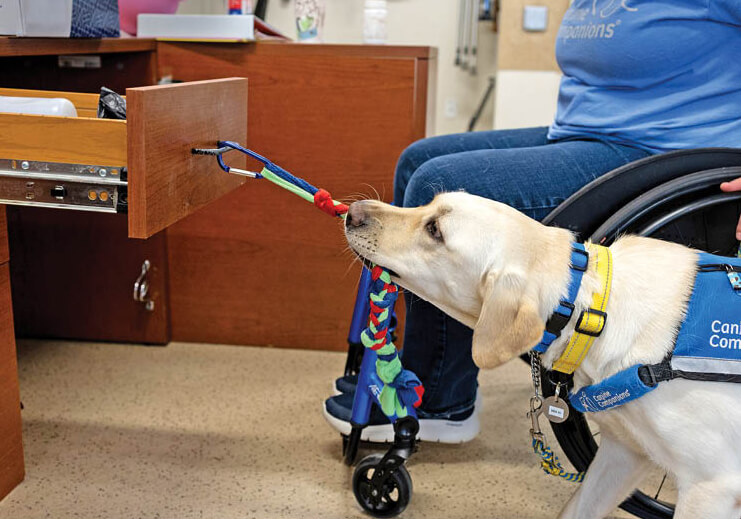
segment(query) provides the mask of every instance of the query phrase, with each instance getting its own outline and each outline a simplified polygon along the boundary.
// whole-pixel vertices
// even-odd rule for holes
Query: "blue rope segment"
[[[226,147],[239,151],[257,160],[263,164],[265,168],[272,172],[279,177],[297,186],[314,196],[319,189],[302,179],[293,175],[287,171],[266,158],[232,141],[218,141],[219,148]],[[220,154],[218,156],[219,164],[224,170],[228,172],[228,166],[224,164]]]
[[[585,477],[585,472],[567,472],[561,464],[558,458],[550,447],[545,445],[541,439],[533,438],[532,445],[534,451],[541,459],[541,468],[548,474],[560,477],[567,481],[581,483]]]

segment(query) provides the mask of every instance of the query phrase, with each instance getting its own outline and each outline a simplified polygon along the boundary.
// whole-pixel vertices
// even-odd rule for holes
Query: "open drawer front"
[[[0,114],[0,203],[128,214],[128,233],[130,238],[147,238],[158,232],[240,185],[244,179],[222,172],[215,164],[214,157],[191,155],[192,147],[215,147],[217,140],[232,140],[245,143],[247,131],[247,80],[243,78],[222,79],[127,89],[127,120],[97,119],[95,113],[98,102],[98,94],[88,94],[0,89],[0,96],[68,98],[75,106],[79,117],[64,117],[37,115]],[[245,159],[235,155],[232,159],[235,167],[244,167]]]

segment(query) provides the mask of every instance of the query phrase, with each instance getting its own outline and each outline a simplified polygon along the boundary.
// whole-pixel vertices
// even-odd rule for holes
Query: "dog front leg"
[[[600,447],[586,474],[585,478],[577,492],[573,495],[560,515],[560,519],[602,519],[615,509],[622,500],[637,486],[650,463],[645,457],[605,434],[603,430]]]

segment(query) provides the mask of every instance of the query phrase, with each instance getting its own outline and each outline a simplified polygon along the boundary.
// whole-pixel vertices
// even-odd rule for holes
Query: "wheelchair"
[[[648,157],[613,170],[586,185],[562,203],[543,220],[544,224],[569,229],[581,239],[608,246],[622,234],[633,234],[671,241],[721,255],[735,256],[739,247],[734,230],[741,211],[741,193],[724,193],[719,190],[719,183],[741,177],[741,149],[723,148],[705,148],[677,151]],[[599,433],[583,414],[570,407],[569,419],[560,424],[550,423],[554,436],[568,459],[578,471],[586,471],[597,450]],[[657,474],[619,506],[627,512],[644,519],[664,519],[673,517],[674,506],[665,486],[666,475]],[[345,375],[355,374],[359,370],[364,350],[352,331],[361,328],[368,315],[366,307],[367,293],[364,272],[353,316]],[[557,384],[569,386],[570,380],[555,373],[542,371],[544,397],[554,395]],[[354,436],[343,440],[345,462],[351,465],[357,453],[359,434],[359,430]],[[411,493],[411,478],[407,488]],[[406,504],[396,509],[400,513]],[[405,468],[403,474],[408,478]]]

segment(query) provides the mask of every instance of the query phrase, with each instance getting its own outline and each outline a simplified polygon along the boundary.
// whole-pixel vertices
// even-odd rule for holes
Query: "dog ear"
[[[536,345],[542,337],[545,324],[539,315],[535,287],[529,287],[525,275],[517,272],[488,273],[483,286],[483,301],[481,313],[474,329],[472,350],[474,363],[481,368],[493,368],[527,351]]]

